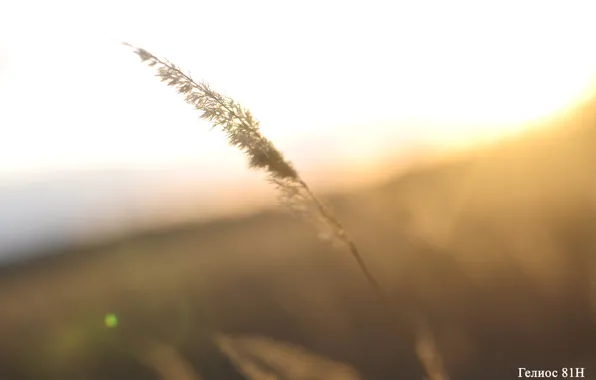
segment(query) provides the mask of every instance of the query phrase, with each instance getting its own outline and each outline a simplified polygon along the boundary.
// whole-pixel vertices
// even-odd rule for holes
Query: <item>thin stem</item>
[[[369,269],[368,265],[355,244],[345,232],[345,230],[339,220],[338,220],[327,210],[305,182],[301,179],[300,184],[309,195],[316,206],[318,211],[330,225],[334,227],[337,237],[341,239],[347,246],[351,254],[357,263],[369,284],[386,305],[387,307],[389,303],[388,298],[379,282]]]

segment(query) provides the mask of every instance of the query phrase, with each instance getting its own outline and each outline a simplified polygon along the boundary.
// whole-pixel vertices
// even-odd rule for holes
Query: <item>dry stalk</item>
[[[189,74],[182,71],[179,67],[165,59],[159,58],[146,50],[124,43],[138,55],[141,60],[157,70],[156,76],[183,96],[188,103],[201,113],[201,118],[211,123],[214,128],[219,128],[226,136],[229,144],[237,148],[247,156],[250,168],[265,171],[268,181],[275,185],[279,192],[280,199],[287,208],[303,217],[312,223],[321,231],[321,235],[340,242],[345,245],[356,262],[374,292],[380,299],[382,305],[390,318],[396,317],[397,313],[382,287],[370,270],[366,262],[340,222],[329,209],[312,191],[294,167],[272,143],[262,135],[258,122],[249,111],[232,99],[215,91],[207,83],[194,81]],[[447,376],[437,377],[436,354],[432,360],[426,355],[418,355],[431,380],[446,380]],[[424,341],[416,343],[428,348],[428,335],[425,331],[417,331],[418,337],[424,337]],[[425,352],[430,352],[427,348]]]

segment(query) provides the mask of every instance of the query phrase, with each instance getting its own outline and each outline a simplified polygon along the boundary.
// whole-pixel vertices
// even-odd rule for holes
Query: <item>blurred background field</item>
[[[205,378],[233,378],[238,375],[226,357],[215,348],[209,337],[215,332],[255,334],[303,346],[319,355],[353,365],[364,378],[394,378],[404,372],[399,353],[409,348],[391,340],[377,303],[357,269],[346,254],[319,240],[309,225],[275,209],[246,216],[189,223],[146,231],[84,248],[58,249],[46,257],[5,264],[0,281],[2,372],[8,378],[154,378],[159,375],[136,357],[153,341],[173,347]],[[423,309],[436,329],[438,343],[450,374],[458,379],[487,378],[496,380],[515,373],[518,367],[536,368],[571,366],[594,368],[596,294],[594,284],[594,260],[596,216],[596,185],[593,175],[596,107],[591,102],[538,133],[529,133],[469,155],[412,168],[378,186],[326,196],[371,263],[372,268],[406,315],[411,308]],[[118,318],[117,328],[106,328],[103,317],[112,312]]]

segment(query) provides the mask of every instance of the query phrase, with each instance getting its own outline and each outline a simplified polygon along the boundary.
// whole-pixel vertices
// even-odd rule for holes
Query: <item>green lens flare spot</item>
[[[113,328],[117,327],[118,323],[118,320],[115,314],[111,313],[107,313],[104,318],[104,322],[105,326],[109,328]]]

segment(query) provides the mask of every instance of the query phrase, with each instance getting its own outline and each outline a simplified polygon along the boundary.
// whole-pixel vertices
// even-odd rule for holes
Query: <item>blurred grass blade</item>
[[[214,338],[214,342],[223,353],[229,358],[242,374],[250,380],[279,379],[288,380],[361,380],[356,370],[348,365],[325,358],[309,352],[301,347],[259,336],[234,336],[218,334]]]

